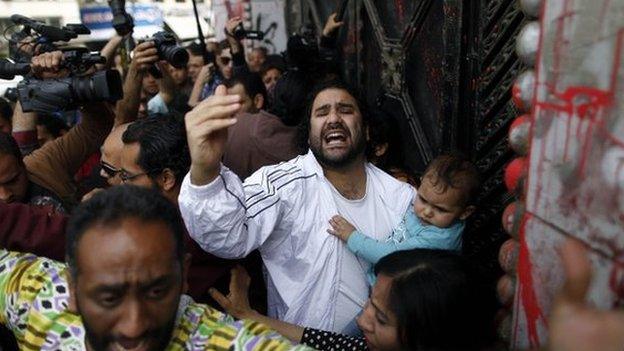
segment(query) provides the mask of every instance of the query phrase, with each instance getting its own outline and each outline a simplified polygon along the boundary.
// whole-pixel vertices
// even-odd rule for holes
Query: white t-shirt
[[[337,298],[334,325],[352,327],[348,325],[360,313],[368,297],[369,287],[368,283],[360,277],[366,273],[370,266],[368,262],[352,254],[348,249],[346,243],[341,243],[340,247],[338,300]],[[375,209],[380,205],[374,200],[378,199],[375,187],[371,186],[371,182],[367,180],[366,193],[361,199],[351,200],[344,198],[332,185],[332,192],[339,214],[358,229],[357,230],[366,235],[376,239],[383,239],[389,235],[393,228],[393,220]],[[342,331],[347,334],[352,334],[353,330],[346,329]]]

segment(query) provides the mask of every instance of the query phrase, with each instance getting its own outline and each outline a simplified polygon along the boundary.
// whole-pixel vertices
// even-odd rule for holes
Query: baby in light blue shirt
[[[460,251],[462,247],[462,234],[465,224],[465,219],[471,215],[475,209],[473,202],[479,187],[479,176],[475,166],[464,158],[453,155],[441,155],[432,161],[426,169],[419,186],[412,207],[407,210],[401,221],[386,240],[382,241],[376,240],[357,231],[354,226],[341,216],[337,215],[330,220],[331,229],[327,231],[346,242],[350,251],[374,265],[383,257],[393,252],[418,248],[438,249]],[[374,283],[375,278],[373,272],[369,271],[368,275],[370,283]]]

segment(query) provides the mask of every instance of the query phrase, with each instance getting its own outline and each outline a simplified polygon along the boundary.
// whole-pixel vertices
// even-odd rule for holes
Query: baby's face
[[[444,192],[439,183],[437,187],[433,184],[431,175],[425,175],[417,192],[417,195],[413,205],[414,213],[427,225],[432,225],[441,228],[445,228],[449,227],[459,219],[463,220],[469,216],[472,212],[472,208],[467,208],[462,201],[462,190],[448,186]]]

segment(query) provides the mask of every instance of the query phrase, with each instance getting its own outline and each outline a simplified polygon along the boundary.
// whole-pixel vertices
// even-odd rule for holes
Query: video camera
[[[304,25],[300,30],[289,37],[287,42],[286,59],[289,69],[299,71],[311,73],[321,71],[330,66],[336,64],[336,54],[332,51],[320,50],[314,27],[310,25]]]
[[[62,41],[66,42],[83,34],[90,34],[90,30],[82,24],[69,24],[61,28],[47,25],[45,23],[16,14],[11,16],[12,23],[23,26],[22,31],[14,33],[11,37],[9,49],[11,58],[17,62],[30,62],[31,56],[47,52],[58,50],[54,42]],[[33,44],[32,51],[24,51],[23,46],[29,44]],[[30,42],[25,41],[30,37],[34,39]]]
[[[5,59],[0,60],[0,79],[13,79],[15,75],[22,75],[26,77],[18,84],[17,90],[24,113],[32,111],[49,113],[64,110],[75,109],[82,103],[97,101],[115,101],[121,99],[123,94],[121,77],[117,71],[111,70],[98,72],[90,76],[81,76],[97,63],[105,63],[106,59],[95,52],[90,52],[85,48],[67,48],[63,50],[63,60],[62,67],[67,69],[71,72],[69,77],[43,80],[30,76],[30,61],[33,55],[59,50],[53,42],[68,41],[80,34],[89,34],[90,30],[81,24],[70,24],[60,29],[20,15],[14,15],[10,18],[15,24],[24,26],[22,31],[13,34],[11,38],[11,44],[13,48],[11,55],[12,61]],[[21,45],[33,43],[32,51],[23,50]],[[32,42],[27,41],[29,37],[33,38]]]
[[[232,33],[231,34],[234,38],[240,41],[240,40],[244,39],[259,40],[263,40],[264,38],[264,32],[260,31],[247,30],[243,27],[242,23],[239,23],[234,29]]]

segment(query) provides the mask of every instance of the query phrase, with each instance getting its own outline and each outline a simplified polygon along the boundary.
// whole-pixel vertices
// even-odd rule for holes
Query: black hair
[[[406,251],[397,251],[381,259],[375,266],[375,273],[392,278],[388,306],[397,318],[399,340],[404,350],[476,350],[491,340],[493,317],[492,309],[487,304],[494,299],[481,284],[476,281],[472,267],[466,259],[451,251],[423,249],[415,249]]]
[[[476,166],[460,153],[451,153],[437,156],[434,160],[429,163],[425,170],[424,177],[429,177],[432,183],[435,187],[439,186],[442,191],[446,191],[447,187],[463,190],[463,204],[471,205],[475,203],[480,187],[480,176]]]
[[[110,227],[119,225],[123,220],[131,218],[143,221],[161,222],[167,225],[171,231],[175,245],[175,256],[182,265],[184,258],[184,243],[185,227],[179,211],[175,205],[155,190],[131,185],[119,185],[97,193],[90,199],[80,204],[73,212],[68,222],[66,242],[66,261],[72,277],[76,278],[79,272],[76,258],[79,242],[86,231],[96,226]]]
[[[263,82],[261,77],[258,73],[252,72],[241,72],[234,75],[229,79],[224,82],[224,84],[227,88],[231,88],[237,84],[241,84],[244,88],[248,96],[253,100],[256,95],[260,94],[263,98],[265,103],[268,102],[266,88]]]
[[[193,42],[186,46],[186,48],[192,56],[202,56],[203,58],[203,52],[201,47],[200,44]]]
[[[277,81],[273,91],[273,103],[269,112],[279,117],[284,124],[288,126],[298,126],[300,123],[305,112],[306,99],[310,89],[310,82],[307,76],[301,72],[295,71],[287,71]]]
[[[0,131],[0,154],[11,155],[15,157],[19,162],[22,162],[22,155],[18,145],[14,138],[9,134]]]
[[[169,169],[174,173],[177,184],[181,184],[183,178],[188,171],[191,163],[184,123],[181,117],[173,113],[162,115],[139,120],[129,125],[127,129],[122,136],[122,140],[124,144],[138,143],[140,147],[137,163],[150,177],[160,174],[164,169]]]
[[[369,134],[370,140],[367,146],[367,158],[381,169],[387,172],[393,168],[397,168],[401,169],[405,168],[402,138],[398,124],[395,118],[391,115],[383,112],[379,110],[371,111],[371,115],[369,121]],[[387,143],[387,149],[383,156],[375,156],[376,148]]]
[[[69,127],[59,118],[52,115],[44,114],[38,114],[37,117],[36,125],[43,126],[48,130],[53,137],[57,138],[61,136],[63,131],[68,131]]]
[[[322,81],[313,86],[311,93],[307,95],[305,106],[304,114],[299,124],[298,139],[299,146],[302,148],[307,148],[310,128],[310,120],[312,115],[313,103],[317,96],[322,92],[328,89],[337,89],[345,91],[354,98],[361,115],[363,127],[368,129],[369,117],[368,106],[359,91],[346,84],[346,83],[340,80],[329,80],[327,81]]]
[[[10,104],[5,98],[1,97],[0,98],[0,118],[2,118],[10,122],[12,122],[13,109],[12,108]]]
[[[263,76],[267,74],[267,72],[273,69],[275,69],[282,73],[284,72],[284,67],[281,63],[274,60],[268,61],[267,59],[262,65],[258,73],[259,73],[260,77],[265,77]]]

